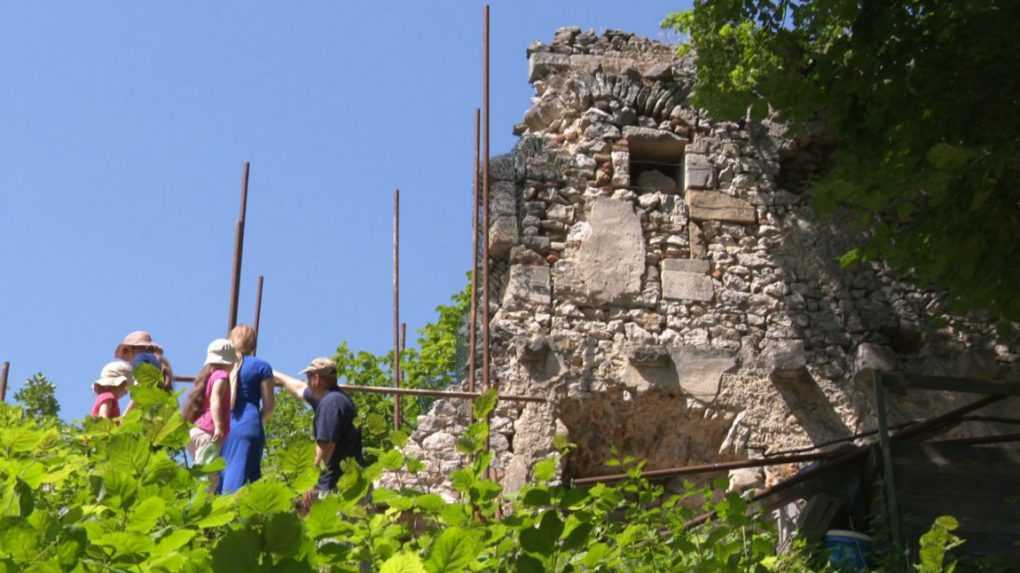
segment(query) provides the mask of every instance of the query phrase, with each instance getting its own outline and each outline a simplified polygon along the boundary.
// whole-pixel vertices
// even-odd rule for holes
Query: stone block
[[[547,306],[551,304],[551,289],[550,270],[545,266],[514,264],[510,268],[509,278],[503,298],[503,306],[509,309],[534,306]]]
[[[678,136],[671,132],[648,127],[632,126],[625,126],[622,132],[623,138],[627,140],[631,154],[646,160],[658,160],[679,163],[689,140]]]
[[[703,274],[707,274],[710,269],[710,261],[705,260],[670,258],[672,259],[662,259],[662,266],[663,272],[681,272]]]
[[[670,352],[661,346],[642,344],[630,344],[624,349],[624,353],[627,357],[631,364],[640,367],[668,367],[672,365]]]
[[[691,219],[725,221],[739,223],[754,223],[756,219],[755,209],[749,202],[715,191],[688,191],[687,196],[688,209]]]
[[[807,357],[803,340],[795,339],[775,339],[768,342],[761,356],[762,366],[766,369],[773,380],[782,379],[786,380],[799,379],[806,374]]]
[[[736,367],[737,363],[734,355],[728,352],[688,347],[682,347],[673,350],[671,354],[678,378],[679,386],[684,392],[701,401],[711,401],[717,396],[721,382],[722,375]]]
[[[572,269],[576,275],[576,280],[583,286],[588,304],[593,305],[617,303],[637,298],[641,292],[641,280],[645,267],[645,251],[643,234],[640,222],[630,203],[602,197],[595,200],[588,218],[591,233],[580,243]]]
[[[663,193],[672,194],[678,193],[679,189],[677,180],[658,170],[649,170],[641,172],[637,179],[636,185],[641,192],[649,192],[658,191]]]
[[[713,298],[714,288],[711,277],[707,276],[708,268],[708,261],[687,259],[664,259],[661,276],[662,288],[662,296],[667,299],[680,300],[709,301]]]
[[[546,52],[534,52],[529,58],[528,66],[529,82],[533,83],[537,80],[543,79],[549,75],[561,72],[569,68],[571,63],[570,55]]]
[[[714,187],[714,168],[705,155],[687,153],[684,157],[684,176],[685,190],[694,189],[706,189]]]
[[[897,369],[897,358],[894,350],[882,345],[864,342],[857,347],[854,360],[854,379],[860,382],[868,382],[871,372],[875,371],[882,372],[891,372]]]
[[[489,232],[489,241],[490,255],[495,258],[505,257],[514,245],[518,242],[519,236],[519,232],[518,223],[516,217],[502,216],[498,216],[493,218]]]
[[[690,255],[694,259],[702,257],[706,254],[706,249],[702,230],[698,224],[692,222],[688,226],[689,235]]]

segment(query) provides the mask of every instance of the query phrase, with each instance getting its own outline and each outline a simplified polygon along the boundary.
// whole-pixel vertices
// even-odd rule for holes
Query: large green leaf
[[[456,527],[444,529],[434,540],[429,550],[428,558],[425,562],[425,567],[429,573],[453,573],[467,570],[468,566],[476,559],[480,551],[480,544],[478,538],[466,530]]]
[[[118,434],[113,437],[108,445],[107,456],[110,463],[115,469],[135,474],[139,473],[146,467],[150,454],[150,444],[143,440],[140,436],[128,434]]]
[[[340,507],[340,503],[338,499],[331,496],[314,504],[309,513],[305,519],[305,523],[309,536],[315,539],[319,539],[333,535],[341,530],[341,526],[339,513]]]
[[[262,550],[262,537],[249,529],[232,530],[219,541],[213,551],[213,570],[217,573],[252,573],[258,569],[258,557]]]
[[[143,533],[147,533],[151,531],[158,521],[166,512],[166,503],[162,498],[155,496],[144,499],[131,510],[127,526],[127,530]]]
[[[265,526],[263,532],[265,547],[269,552],[283,556],[293,556],[299,551],[303,533],[301,520],[293,513],[278,513],[271,516]]]
[[[427,573],[427,572],[419,556],[412,553],[403,552],[395,554],[385,561],[380,569],[380,573]]]
[[[248,485],[237,493],[237,508],[242,517],[265,516],[275,513],[288,511],[293,509],[294,497],[291,491],[282,484],[265,480],[261,480]]]

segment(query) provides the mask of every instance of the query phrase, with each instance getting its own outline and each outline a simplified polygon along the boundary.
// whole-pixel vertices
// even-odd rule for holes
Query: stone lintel
[[[671,258],[662,260],[662,268],[663,272],[671,271],[672,272],[681,272],[703,274],[707,274],[710,269],[710,261],[704,260]]]
[[[747,201],[733,197],[717,191],[688,191],[687,196],[687,202],[691,219],[700,220],[711,220],[741,223],[754,223],[756,219],[756,212],[754,207]]]

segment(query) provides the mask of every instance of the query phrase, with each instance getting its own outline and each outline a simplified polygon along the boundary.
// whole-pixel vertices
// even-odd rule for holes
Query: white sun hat
[[[95,385],[107,387],[117,387],[125,383],[130,383],[134,380],[131,366],[128,362],[121,360],[116,360],[106,364],[102,369],[100,378],[93,382]]]
[[[236,351],[233,345],[226,339],[220,338],[212,341],[207,348],[207,354],[204,365],[232,365],[236,364],[238,360]]]

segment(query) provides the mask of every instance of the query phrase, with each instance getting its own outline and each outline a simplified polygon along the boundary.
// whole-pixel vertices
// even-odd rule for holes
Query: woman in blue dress
[[[232,404],[230,430],[221,452],[226,464],[220,480],[220,493],[230,494],[248,483],[258,480],[261,476],[261,463],[265,442],[264,424],[271,414],[274,406],[273,381],[273,369],[266,361],[251,355],[255,349],[256,337],[253,329],[246,325],[238,325],[230,333],[229,339],[243,359],[231,379]]]

